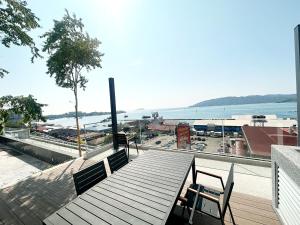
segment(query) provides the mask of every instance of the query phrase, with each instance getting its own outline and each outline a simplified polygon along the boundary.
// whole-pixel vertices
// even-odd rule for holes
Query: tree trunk
[[[77,133],[77,141],[78,143],[79,157],[83,156],[82,155],[81,147],[80,130],[79,126],[78,113],[78,102],[77,93],[77,89],[76,87],[74,91],[75,101],[75,115],[76,119]]]

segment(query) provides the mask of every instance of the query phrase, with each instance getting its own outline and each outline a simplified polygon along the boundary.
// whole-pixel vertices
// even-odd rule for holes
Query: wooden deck
[[[253,196],[235,192],[231,194],[230,204],[234,217],[236,224],[243,225],[279,225],[281,224],[273,209],[271,200],[261,198]],[[187,211],[184,216],[184,221],[182,221],[182,207],[178,204],[175,210],[174,217],[175,218],[171,218],[169,223],[170,225],[181,224],[187,224],[188,218]],[[200,225],[211,224],[209,225],[221,224],[220,222],[209,217],[203,214],[196,214],[193,221],[195,225]],[[227,209],[226,218],[226,224],[232,224],[229,212]],[[184,195],[186,189],[190,184],[186,183],[183,192],[182,190],[182,195]]]
[[[90,160],[85,161],[81,159],[77,159],[55,167],[45,171],[38,175],[33,176],[10,187],[0,190],[0,224],[12,224],[16,225],[23,224],[33,225],[37,224],[41,225],[43,219],[44,219],[76,197],[75,189],[73,183],[72,174],[94,162]],[[241,225],[256,224],[280,224],[272,208],[270,200],[259,198],[252,196],[237,193],[233,193],[230,202],[236,222]],[[195,219],[199,220],[193,224],[216,224],[204,216],[196,214]],[[180,214],[180,208],[176,207],[175,213]],[[176,222],[170,224],[175,224],[180,220],[176,220]]]

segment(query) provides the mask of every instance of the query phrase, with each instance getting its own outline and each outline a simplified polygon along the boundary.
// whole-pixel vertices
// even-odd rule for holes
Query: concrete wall
[[[90,158],[94,156],[110,149],[113,147],[113,144],[109,144],[107,145],[106,145],[99,149],[87,149],[83,157],[85,160]]]
[[[289,192],[284,195],[293,196],[295,200],[300,206],[298,199],[299,199],[300,187],[300,147],[292,146],[272,145],[271,159],[272,165],[272,204],[275,211],[278,215],[283,225],[284,224],[288,224],[282,216],[282,212],[280,208],[280,203],[279,201],[280,193],[285,192]],[[279,167],[285,173],[288,178],[282,179],[282,175],[279,173],[278,175]],[[286,190],[282,187],[288,185],[289,187],[293,186],[296,190],[292,189]],[[297,211],[298,215],[298,223],[300,218],[300,207]],[[295,215],[294,213],[288,211],[288,214]],[[296,203],[291,203],[292,206]],[[293,206],[291,209],[294,210]],[[283,183],[279,182],[285,182]]]
[[[29,138],[30,133],[30,129],[28,128],[20,129],[6,128],[5,131],[5,135],[14,138],[24,139]]]
[[[12,138],[1,136],[0,137],[0,142],[5,144],[15,149],[24,153],[32,156],[53,165],[59,164],[72,159],[74,158],[69,155],[64,154],[61,152],[55,151],[40,147],[41,146],[35,146],[24,141]]]

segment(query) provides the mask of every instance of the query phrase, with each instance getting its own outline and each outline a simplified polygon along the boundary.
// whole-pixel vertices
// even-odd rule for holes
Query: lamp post
[[[223,145],[223,151],[225,154],[225,138],[224,134],[225,136],[224,131],[224,125],[225,111],[225,106],[224,108],[223,114],[222,125],[222,133],[223,141],[222,139]]]

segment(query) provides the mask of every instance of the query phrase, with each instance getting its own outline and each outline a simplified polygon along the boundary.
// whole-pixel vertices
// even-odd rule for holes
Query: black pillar
[[[109,78],[109,88],[110,94],[111,112],[112,127],[113,141],[113,146],[116,151],[118,150],[117,135],[118,130],[117,129],[117,121],[116,106],[115,91],[114,82],[114,78]]]
[[[297,25],[294,30],[295,48],[295,56],[296,74],[296,82],[297,100],[297,118],[298,126],[297,124],[298,129],[298,133],[297,142],[298,146],[300,146],[300,42],[299,44],[300,39],[299,34],[300,36],[300,25]]]

